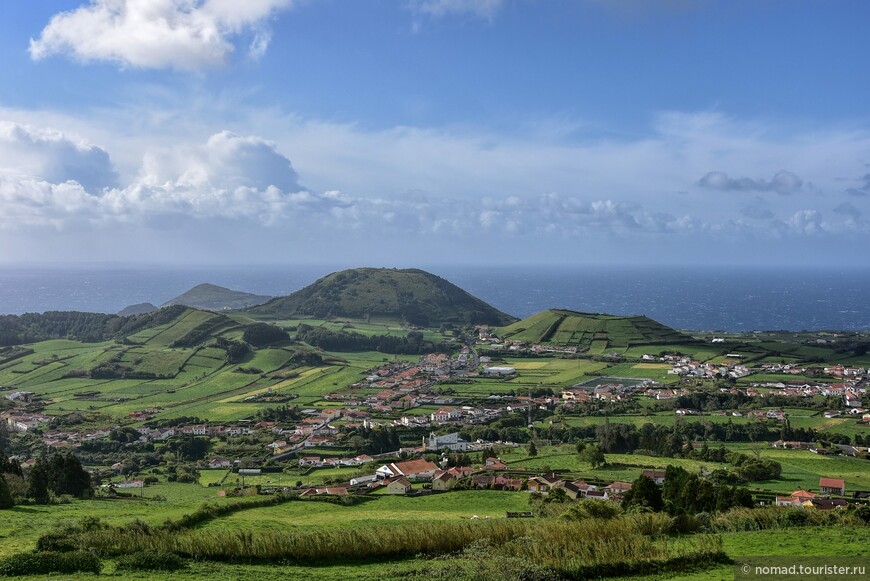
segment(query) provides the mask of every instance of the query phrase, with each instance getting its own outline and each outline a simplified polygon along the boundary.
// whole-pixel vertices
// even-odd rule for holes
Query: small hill
[[[269,301],[272,297],[253,294],[229,289],[212,284],[204,283],[197,286],[163,304],[162,307],[177,305],[182,305],[198,309],[213,310],[236,310],[263,304]]]
[[[171,323],[190,310],[182,306],[174,306],[144,314],[121,317],[120,315],[70,311],[50,311],[43,313],[27,313],[23,315],[0,315],[0,346],[17,345],[53,339],[68,339],[91,343],[123,338],[150,328]]]
[[[432,326],[444,323],[503,325],[509,324],[517,319],[498,310],[446,280],[423,270],[414,269],[358,268],[333,273],[286,297],[276,298],[263,305],[249,309],[250,314],[280,318],[311,317],[320,319],[338,317],[353,319],[382,318],[402,320],[413,325]]]
[[[536,314],[498,330],[499,337],[535,343],[548,343],[588,349],[593,352],[602,352],[608,348],[626,348],[633,345],[661,345],[690,343],[694,341],[691,337],[644,316],[623,316],[583,313],[560,309],[550,309]]]
[[[124,317],[145,314],[158,310],[158,307],[150,303],[146,302],[127,306],[127,307],[118,312],[118,316]]]

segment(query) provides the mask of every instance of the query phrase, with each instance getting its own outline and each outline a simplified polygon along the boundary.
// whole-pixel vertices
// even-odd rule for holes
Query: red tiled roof
[[[820,487],[837,488],[845,488],[845,483],[843,479],[825,478],[821,478],[819,484]]]
[[[395,463],[394,466],[400,470],[403,475],[413,475],[419,473],[439,470],[438,466],[430,461],[423,459],[417,459],[408,461]]]

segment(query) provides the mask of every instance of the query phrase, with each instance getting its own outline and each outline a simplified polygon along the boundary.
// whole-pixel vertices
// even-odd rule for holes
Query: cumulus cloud
[[[819,156],[819,139],[807,139],[806,151],[790,143],[782,152],[764,142],[754,148],[741,141],[745,132],[728,133],[713,117],[697,125],[686,119],[663,124],[654,136],[634,141],[540,141],[454,133],[416,128],[367,131],[357,127],[270,117],[247,136],[213,129],[194,141],[176,128],[163,141],[127,143],[122,137],[111,149],[114,159],[119,148],[127,148],[118,184],[107,151],[68,133],[21,124],[0,124],[0,235],[34,239],[27,227],[46,226],[39,233],[61,231],[54,238],[84,241],[96,230],[126,243],[126,232],[138,232],[143,245],[151,238],[233,246],[227,240],[241,240],[251,249],[258,241],[314,240],[325,248],[341,249],[397,246],[410,256],[445,240],[459,248],[471,242],[489,241],[530,254],[556,248],[567,254],[576,244],[607,240],[607,246],[629,253],[711,248],[723,239],[812,243],[867,231],[861,199],[819,214],[821,197],[804,189],[774,202],[762,193],[752,196],[686,196],[675,193],[692,176],[702,175],[705,167],[739,167],[742,175],[765,175],[764,169]],[[840,161],[837,167],[802,165],[815,181],[842,192],[843,185],[829,176],[854,174],[854,166]],[[869,142],[862,136],[829,140],[826,151],[849,152],[834,159],[856,159]],[[729,158],[720,166],[711,152],[775,151],[771,154]],[[279,247],[271,244],[267,259],[281,256]],[[103,128],[99,141],[114,132]],[[257,135],[280,136],[275,142]]]
[[[0,225],[8,229],[23,225],[49,225],[62,228],[71,223],[139,223],[162,229],[193,221],[232,220],[268,226],[298,226],[326,232],[363,231],[391,232],[411,236],[442,233],[466,236],[482,230],[497,236],[551,235],[569,237],[591,232],[620,233],[669,232],[681,230],[680,221],[666,213],[649,211],[640,205],[608,199],[587,199],[556,194],[491,196],[472,201],[418,192],[409,195],[354,197],[332,189],[319,194],[302,187],[289,159],[279,152],[275,144],[261,138],[221,131],[198,145],[184,145],[148,152],[136,177],[124,187],[106,187],[96,190],[66,174],[35,167],[31,175],[0,170]],[[70,148],[70,141],[50,131],[30,130],[24,136],[49,136]],[[80,163],[87,168],[93,146],[79,144]],[[23,134],[19,125],[7,134]],[[41,168],[54,169],[49,160]],[[53,150],[47,147],[48,159]]]
[[[266,51],[270,38],[266,23],[274,14],[293,5],[294,0],[92,0],[89,4],[54,16],[37,39],[31,39],[29,50],[31,57],[37,60],[56,54],[67,54],[82,62],[107,61],[126,67],[196,70],[222,64],[235,49],[234,40],[245,33],[253,33],[249,51],[252,57],[259,58]]]
[[[0,224],[7,228],[19,225],[54,225],[83,220],[91,222],[158,220],[171,215],[200,219],[215,218],[245,219],[267,224],[292,216],[301,211],[326,211],[347,202],[332,192],[318,196],[298,185],[298,177],[289,160],[277,151],[274,144],[260,138],[240,136],[226,131],[211,136],[205,144],[148,153],[136,179],[124,187],[105,187],[105,176],[110,173],[107,153],[85,143],[76,143],[55,132],[5,124],[0,126],[0,151],[5,143],[11,143],[10,151],[32,147],[19,156],[32,154],[33,161],[26,172],[21,171],[22,165],[12,157],[13,166],[0,167]]]
[[[754,179],[745,177],[739,178],[731,178],[727,173],[720,171],[710,171],[697,182],[700,187],[722,191],[772,191],[783,195],[795,193],[801,189],[803,182],[796,174],[786,170],[781,170],[775,174],[772,180]]]
[[[804,235],[815,235],[824,231],[821,214],[816,210],[806,209],[797,212],[788,219],[787,225],[793,233]]]
[[[437,18],[453,15],[470,15],[491,20],[503,5],[503,0],[412,0],[411,5],[412,9],[419,14],[430,17]]]
[[[22,124],[0,121],[0,172],[12,173],[41,178],[53,183],[75,181],[89,191],[96,192],[116,185],[117,178],[108,153],[103,149],[74,136],[69,136],[60,132]]]

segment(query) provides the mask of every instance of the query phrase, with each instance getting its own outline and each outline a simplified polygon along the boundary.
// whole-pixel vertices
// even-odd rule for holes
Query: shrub
[[[185,568],[187,565],[183,559],[174,553],[157,550],[139,552],[124,556],[118,559],[116,569],[120,571],[176,571]]]
[[[42,575],[52,573],[73,573],[82,572],[99,574],[102,568],[101,561],[94,554],[87,552],[78,552],[62,553],[47,551],[47,552],[15,554],[0,560],[0,575],[7,576]]]

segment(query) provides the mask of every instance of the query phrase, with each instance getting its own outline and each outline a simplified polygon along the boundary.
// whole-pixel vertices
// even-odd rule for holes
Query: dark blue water
[[[709,330],[870,330],[870,269],[844,270],[687,267],[454,267],[432,266],[426,269],[442,276],[506,312],[521,317],[552,307],[628,315],[643,314],[675,328]],[[0,268],[0,313],[42,312],[48,310],[70,310],[115,312],[132,303],[151,302],[158,305],[203,282],[265,295],[284,295],[299,289],[321,276],[340,268],[333,266],[296,266],[288,267],[196,267],[184,268],[42,269]]]

